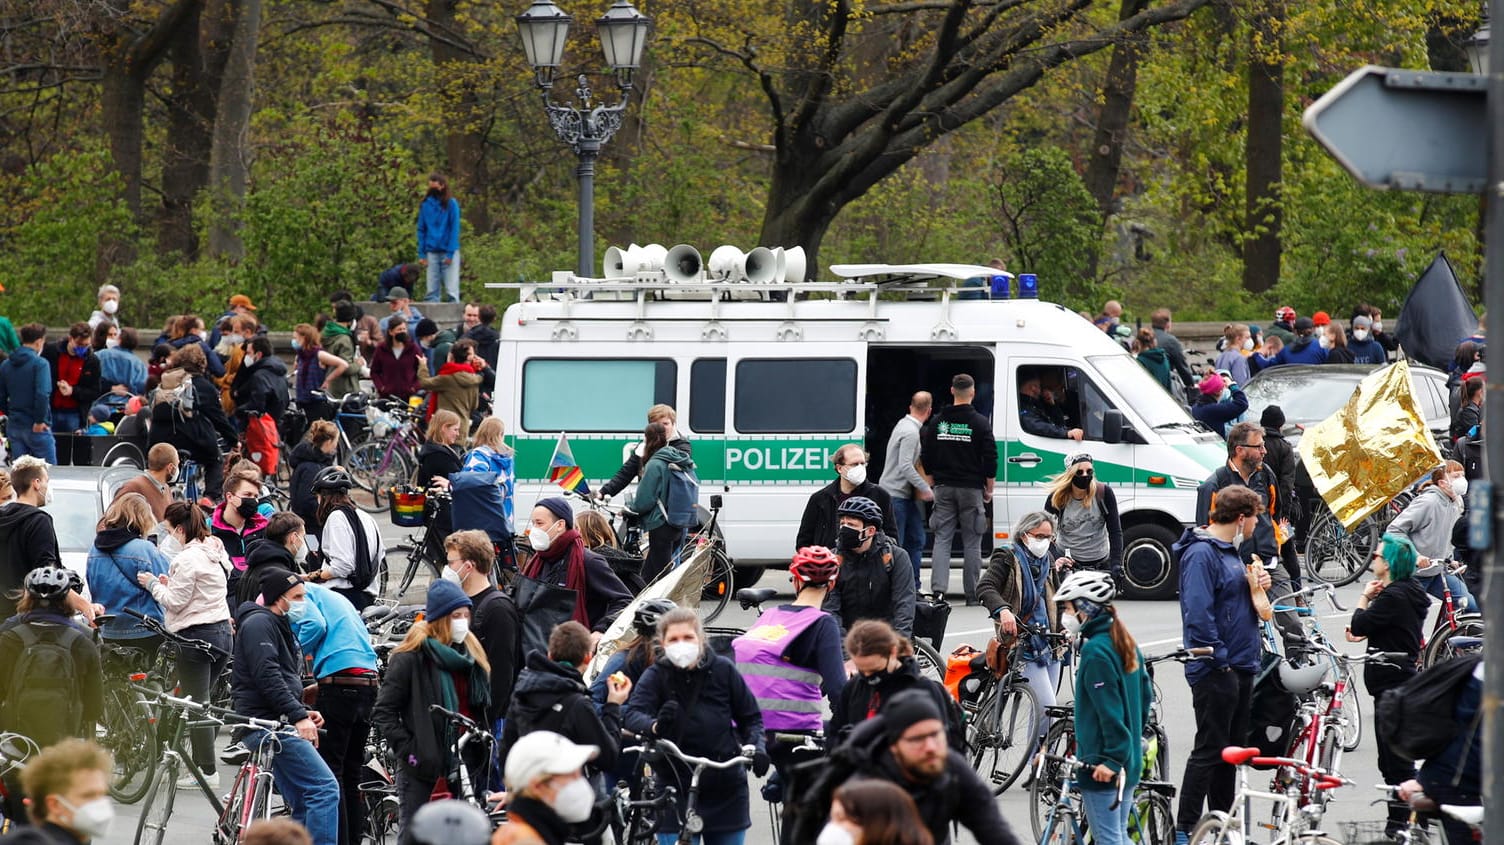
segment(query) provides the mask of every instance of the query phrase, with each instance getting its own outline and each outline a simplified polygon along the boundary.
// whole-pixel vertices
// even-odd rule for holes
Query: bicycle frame
[[[1329,790],[1352,782],[1296,759],[1285,757],[1262,757],[1256,748],[1227,747],[1222,752],[1223,761],[1235,766],[1237,771],[1237,793],[1230,813],[1216,811],[1208,815],[1218,819],[1224,826],[1224,832],[1233,832],[1237,838],[1227,837],[1223,841],[1248,842],[1253,801],[1269,801],[1274,806],[1275,834],[1272,843],[1289,843],[1293,840],[1323,835],[1319,827],[1324,811],[1322,802],[1301,804],[1296,790],[1277,792],[1251,789],[1249,785],[1248,770],[1249,765],[1293,767],[1314,781],[1318,790]],[[1191,845],[1202,845],[1195,840]]]
[[[704,819],[700,817],[695,808],[702,776],[706,769],[724,770],[739,766],[748,766],[752,761],[752,746],[744,746],[740,755],[725,761],[716,761],[687,754],[671,741],[659,738],[655,739],[640,737],[644,744],[621,749],[623,753],[638,753],[648,757],[656,750],[691,767],[691,777],[684,804],[684,813],[677,839],[678,845],[690,845],[694,838],[704,830]],[[674,786],[665,786],[663,792],[658,796],[640,801],[627,801],[629,806],[650,806],[656,809],[676,805]]]

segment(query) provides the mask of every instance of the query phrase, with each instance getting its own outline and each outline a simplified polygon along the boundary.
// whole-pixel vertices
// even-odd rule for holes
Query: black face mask
[[[256,499],[247,497],[248,498],[242,498],[236,508],[237,513],[243,518],[248,519],[256,514],[259,507],[259,503]]]
[[[838,528],[836,541],[838,549],[852,550],[860,546],[863,541],[862,530],[848,526],[843,525]]]
[[[439,198],[443,195],[440,189],[431,187],[426,191],[426,196],[434,198]]]
[[[1072,485],[1076,488],[1085,490],[1090,487],[1093,479],[1093,471],[1087,471],[1087,472],[1075,474],[1072,480]]]
[[[408,339],[407,334],[404,333],[400,334],[395,334],[391,335],[392,342],[398,344],[406,344]]]

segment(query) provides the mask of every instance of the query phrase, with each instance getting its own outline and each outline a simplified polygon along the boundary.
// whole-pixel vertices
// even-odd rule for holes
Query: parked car
[[[1272,404],[1280,406],[1286,417],[1285,436],[1295,446],[1305,428],[1325,420],[1344,406],[1362,379],[1374,371],[1376,367],[1360,365],[1289,365],[1267,369],[1257,374],[1243,387],[1250,403],[1246,418],[1253,421],[1259,420],[1264,408]],[[1438,444],[1445,442],[1450,425],[1447,374],[1441,370],[1411,364],[1412,389],[1419,408]]]
[[[141,474],[141,470],[129,467],[52,466],[48,472],[53,501],[43,508],[52,516],[63,564],[87,580],[86,560],[96,536],[96,526],[118,489],[127,481]]]

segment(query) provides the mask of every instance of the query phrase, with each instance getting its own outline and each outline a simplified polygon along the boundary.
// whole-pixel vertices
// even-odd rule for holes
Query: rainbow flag
[[[582,471],[572,454],[565,434],[561,434],[550,462],[549,480],[557,482],[564,490],[584,495],[589,495],[589,487]]]

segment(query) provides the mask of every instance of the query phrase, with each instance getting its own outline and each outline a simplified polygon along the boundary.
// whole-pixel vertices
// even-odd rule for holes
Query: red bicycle
[[[1444,573],[1441,577],[1443,595],[1441,608],[1430,636],[1423,647],[1420,664],[1422,669],[1441,663],[1461,655],[1474,652],[1481,648],[1485,625],[1482,614],[1458,609],[1445,574],[1460,576],[1466,569],[1466,565],[1446,559],[1432,562],[1441,566]]]

